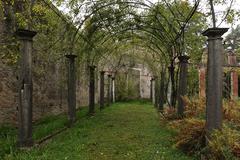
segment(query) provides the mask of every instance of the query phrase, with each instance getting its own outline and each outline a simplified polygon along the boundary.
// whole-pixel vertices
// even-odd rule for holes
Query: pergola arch
[[[182,22],[177,19],[170,20],[157,9],[155,10],[154,6],[150,6],[144,3],[127,1],[128,2],[120,2],[134,8],[138,5],[153,9],[156,15],[148,15],[153,16],[155,25],[141,18],[143,17],[137,15],[132,12],[120,15],[120,17],[129,16],[134,16],[130,20],[122,23],[120,28],[114,29],[117,24],[110,24],[106,26],[101,26],[101,23],[100,24],[97,20],[89,25],[97,24],[90,35],[96,36],[93,41],[85,34],[87,30],[87,22],[92,20],[101,10],[112,5],[117,4],[116,2],[112,2],[105,4],[104,2],[97,8],[96,8],[91,12],[80,22],[78,24],[74,31],[70,36],[69,54],[65,55],[69,60],[69,72],[74,72],[74,58],[77,58],[74,54],[80,54],[75,52],[75,48],[78,40],[82,40],[83,45],[89,47],[87,53],[80,53],[87,57],[91,51],[95,54],[87,60],[89,60],[90,78],[90,85],[89,90],[93,95],[89,94],[91,98],[89,99],[90,105],[94,105],[94,90],[95,76],[94,78],[95,65],[105,58],[102,56],[114,56],[114,54],[119,48],[123,47],[127,50],[131,47],[139,45],[134,43],[134,37],[141,42],[148,41],[145,43],[140,43],[139,47],[145,48],[151,52],[147,54],[156,56],[154,61],[157,65],[151,63],[147,60],[150,69],[157,74],[161,84],[164,84],[167,75],[173,85],[173,92],[179,89],[179,93],[178,98],[186,94],[180,91],[186,90],[186,85],[187,61],[189,57],[184,54],[184,38],[185,28],[195,12],[199,4],[199,1],[195,1],[196,3],[185,18],[183,14],[184,21]],[[174,69],[175,65],[179,65],[177,73],[180,72],[181,77],[176,77]],[[75,84],[75,78],[70,79],[73,75],[69,74],[69,84]],[[112,42],[114,47],[115,48],[104,48],[107,44]],[[108,19],[101,18],[99,21],[99,22],[108,22],[110,21]],[[31,39],[24,37],[25,46]],[[169,72],[164,76],[163,71],[166,71],[170,64]],[[184,85],[185,88],[176,88],[179,81],[179,86]],[[212,36],[212,30],[204,35]],[[170,10],[172,16],[176,16],[173,10]],[[183,111],[179,111],[179,115],[183,117]],[[117,37],[125,33],[127,35],[122,37]],[[94,108],[89,107],[91,112],[94,111]],[[28,37],[31,32],[26,32]],[[101,54],[97,53],[99,51],[103,51]],[[165,1],[168,7],[169,9],[169,4]],[[221,30],[221,35],[224,31],[226,30]],[[170,105],[174,106],[176,104],[172,103]],[[93,1],[97,3],[102,1]],[[160,68],[159,71],[154,68]],[[178,57],[179,61],[175,62]],[[176,23],[178,27],[174,27]],[[184,78],[184,82],[180,80]],[[124,50],[120,51],[124,53]],[[134,55],[130,55],[136,58]],[[156,105],[162,105],[161,103]],[[30,52],[31,48],[29,48]]]

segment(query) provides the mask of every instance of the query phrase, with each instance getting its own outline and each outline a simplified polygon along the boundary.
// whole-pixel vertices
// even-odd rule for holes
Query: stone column
[[[153,78],[151,78],[150,81],[150,100],[152,101],[153,97],[152,93],[153,95],[153,89],[152,91],[153,87]]]
[[[19,147],[30,147],[33,145],[32,132],[32,93],[33,89],[32,78],[32,50],[33,38],[37,33],[32,31],[26,30],[17,30],[16,34],[18,37],[20,41],[20,49],[21,59],[20,57],[21,68],[19,78],[20,78],[19,89],[19,98],[18,119],[18,138],[17,142]]]
[[[90,116],[92,114],[94,114],[95,110],[95,70],[96,66],[89,66],[89,112]]]
[[[171,84],[172,86],[171,80],[170,78],[168,83],[167,90],[167,100],[169,103],[170,105],[171,103],[171,96],[172,88]],[[171,108],[171,105],[170,106]]]
[[[199,97],[201,98],[205,98],[206,96],[206,68],[204,64],[202,64],[199,68]]]
[[[76,76],[75,61],[76,55],[68,54],[70,55],[66,55],[66,59],[67,58],[69,63],[68,68],[68,111],[69,125],[71,126],[76,120]]]
[[[207,73],[207,80],[206,101],[206,128],[208,133],[215,129],[218,129],[222,127],[222,89],[223,85],[222,81],[223,77],[223,71],[222,67],[223,63],[223,49],[222,38],[221,36],[229,30],[226,28],[210,28],[203,32],[203,35],[208,37],[208,52]]]
[[[162,112],[163,112],[164,106],[164,101],[165,87],[164,89],[165,81],[165,75],[164,71],[161,71],[160,87],[159,98],[159,111]]]
[[[115,77],[112,77],[112,101],[114,104],[116,100],[115,97]]]
[[[154,78],[154,105],[157,109],[158,108],[159,98],[159,87],[158,78],[156,75]]]
[[[100,110],[104,108],[104,76],[105,72],[103,71],[101,71],[100,74]]]
[[[170,97],[170,103],[171,107],[175,107],[176,101],[176,95],[175,91],[176,93],[175,87],[175,83],[174,85],[175,79],[175,75],[174,71],[175,73],[175,69],[174,65],[170,65],[168,68],[170,77],[170,84],[171,82],[170,88],[171,86],[170,92],[171,90]]]
[[[111,95],[111,85],[112,87],[111,82],[111,77],[112,77],[109,73],[108,78],[108,87],[107,100],[108,102],[107,103],[109,107],[111,103],[111,98],[112,100]]]
[[[152,78],[152,103],[155,104],[155,78]]]
[[[177,111],[178,115],[182,117],[183,115],[184,117],[184,110],[185,106],[184,105],[183,98],[187,93],[187,78],[188,68],[188,64],[189,56],[183,55],[178,57],[179,61],[180,69],[179,81],[178,98],[178,104]]]
[[[236,70],[233,69],[231,72],[231,99],[237,99],[238,97],[238,72],[237,74]],[[233,51],[228,51],[228,63],[229,65],[235,67],[233,66],[237,66],[237,62],[236,55]]]

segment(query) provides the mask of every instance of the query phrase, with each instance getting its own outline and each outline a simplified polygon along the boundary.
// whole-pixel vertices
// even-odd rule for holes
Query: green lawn
[[[94,117],[86,117],[87,110],[85,109],[81,110],[78,114],[79,119],[74,126],[58,135],[46,144],[32,149],[28,151],[19,151],[15,150],[11,152],[11,149],[4,157],[4,159],[15,160],[177,160],[183,160],[194,159],[188,157],[176,149],[175,149],[171,140],[174,136],[173,132],[165,127],[164,124],[160,124],[158,116],[153,106],[147,103],[135,102],[130,102],[126,103],[117,103],[107,108],[100,112],[98,111]],[[38,134],[35,133],[35,138],[47,133],[49,129],[56,128],[51,124],[51,120],[43,120],[35,130]],[[57,120],[57,122],[52,122],[58,127],[65,123],[65,120]]]

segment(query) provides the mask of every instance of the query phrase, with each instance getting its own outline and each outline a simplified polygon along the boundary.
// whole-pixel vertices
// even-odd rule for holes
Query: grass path
[[[174,134],[160,123],[155,109],[149,104],[137,102],[132,102],[128,103],[117,103],[101,112],[97,112],[94,117],[90,117],[82,116],[86,113],[86,109],[77,114],[80,118],[74,126],[74,127],[62,133],[54,138],[46,144],[40,147],[31,149],[30,151],[18,151],[5,156],[5,159],[24,160],[186,160],[191,159],[173,147],[171,140]]]

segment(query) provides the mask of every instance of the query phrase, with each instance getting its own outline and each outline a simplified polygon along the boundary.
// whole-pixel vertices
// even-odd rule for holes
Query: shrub
[[[192,119],[187,119],[179,121],[175,121],[177,122],[171,124],[172,127],[177,128],[178,128],[178,133],[175,140],[176,140],[176,147],[180,149],[184,152],[188,154],[194,154],[201,151],[202,148],[205,147],[205,130],[204,125],[205,127],[205,122],[202,120],[191,118]]]
[[[183,100],[185,105],[185,109],[184,116],[185,118],[189,118],[198,117],[205,114],[205,99],[203,98],[198,99],[198,98],[189,99],[187,96],[182,97]],[[183,118],[181,115],[180,117],[178,116],[176,108],[172,107],[165,107],[162,116],[165,120],[174,120],[181,119]]]
[[[205,109],[206,107],[205,102],[205,98],[194,98],[190,99],[186,96],[182,97],[182,98],[185,104],[185,117],[189,118],[192,117],[199,117],[200,115],[204,115],[205,113]]]
[[[232,159],[232,160],[235,159],[240,158],[240,135],[239,131],[235,130],[232,129],[224,125],[225,126],[221,129],[223,130],[218,130],[214,131],[211,135],[211,139],[208,144],[208,145],[205,150],[208,150],[208,153],[210,157],[214,157],[216,159],[227,159],[225,160]]]
[[[230,122],[232,122],[238,125],[240,125],[240,108],[239,104],[235,101],[231,100],[227,101],[224,101],[223,108],[223,112],[224,120],[226,120]]]
[[[212,160],[236,160],[240,158],[240,135],[239,131],[230,128],[224,125],[224,127],[220,130],[216,130],[211,134],[211,138],[207,142],[209,143],[206,143],[206,139],[205,122],[202,120],[191,118],[193,119],[189,119],[174,121],[170,123],[172,128],[173,128],[177,131],[177,135],[175,139],[176,143],[176,147],[180,149],[187,154],[191,155],[195,155],[199,157],[201,157],[201,159]]]
[[[190,99],[187,97],[183,97],[184,102],[186,107],[185,110],[185,119],[178,119],[175,108],[168,108],[164,110],[164,116],[165,120],[171,120],[169,123],[171,128],[178,132],[175,138],[176,143],[176,147],[180,149],[184,152],[191,155],[195,155],[201,159],[206,160],[234,160],[240,158],[240,134],[239,130],[240,122],[240,107],[238,103],[232,100],[228,101],[224,101],[223,108],[224,125],[222,129],[213,131],[211,135],[210,139],[206,139],[205,121],[201,119],[201,115],[205,115],[205,99]]]
[[[162,114],[162,118],[165,120],[175,120],[179,119],[179,118],[176,112],[176,109],[172,107],[165,107]]]

